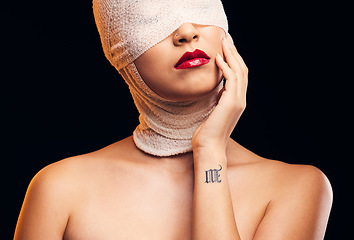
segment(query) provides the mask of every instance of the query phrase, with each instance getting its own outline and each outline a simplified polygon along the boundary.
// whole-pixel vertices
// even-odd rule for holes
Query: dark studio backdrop
[[[2,131],[10,133],[7,141],[10,154],[6,156],[3,174],[8,174],[3,183],[5,187],[4,203],[6,222],[3,239],[11,239],[26,190],[31,179],[44,166],[67,157],[96,150],[131,135],[138,122],[138,115],[127,86],[116,71],[105,58],[94,22],[91,1],[36,1],[23,3],[18,11],[18,6],[4,7],[1,12],[5,26],[3,38],[9,42],[3,47],[3,51],[10,53],[4,70],[11,73],[4,78],[12,84],[10,94],[2,89],[8,101],[5,107],[6,121]],[[345,65],[345,34],[350,32],[345,26],[345,7],[323,2],[299,1],[223,1],[230,25],[230,32],[241,55],[250,69],[247,107],[232,136],[240,144],[261,156],[295,164],[308,164],[316,166],[328,176],[334,190],[334,203],[325,239],[345,239],[346,223],[346,188],[350,187],[345,170],[351,157],[340,154],[345,148],[343,137],[347,130],[344,126],[347,117],[341,107],[346,83],[338,84],[346,77],[341,70]]]

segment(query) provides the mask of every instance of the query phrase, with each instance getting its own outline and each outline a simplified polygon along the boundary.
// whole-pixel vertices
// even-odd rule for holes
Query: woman
[[[332,192],[328,180],[320,170],[312,166],[290,165],[277,161],[265,159],[247,150],[231,139],[230,135],[246,106],[246,97],[248,69],[236,49],[228,30],[226,17],[220,0],[187,0],[181,1],[157,0],[124,1],[110,0],[94,0],[95,17],[106,57],[124,78],[128,85],[140,114],[140,124],[131,136],[98,151],[62,160],[43,169],[36,175],[29,186],[16,228],[15,239],[243,239],[323,239],[332,203]]]

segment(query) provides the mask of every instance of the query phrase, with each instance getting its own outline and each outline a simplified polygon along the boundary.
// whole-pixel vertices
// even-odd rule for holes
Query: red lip
[[[182,55],[182,56],[178,61],[174,67],[176,68],[174,69],[184,69],[196,67],[207,64],[210,60],[210,58],[204,51],[197,49],[192,52],[188,52],[188,51]]]

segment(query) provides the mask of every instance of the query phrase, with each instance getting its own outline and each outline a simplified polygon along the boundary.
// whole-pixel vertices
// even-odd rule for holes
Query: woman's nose
[[[200,36],[200,34],[196,26],[191,23],[185,23],[179,27],[175,32],[173,36],[173,39],[174,45],[179,46],[180,46],[186,43],[190,43],[194,41],[196,42],[199,40]]]

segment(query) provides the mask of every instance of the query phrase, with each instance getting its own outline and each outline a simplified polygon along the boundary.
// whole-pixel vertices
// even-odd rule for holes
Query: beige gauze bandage
[[[228,22],[222,4],[220,0],[181,0],[177,1],[169,0],[93,0],[93,7],[96,24],[100,35],[103,48],[106,57],[122,76],[128,85],[136,106],[140,114],[139,119],[140,123],[133,133],[134,142],[139,149],[154,156],[170,156],[192,151],[191,139],[195,130],[210,114],[216,105],[218,94],[222,87],[222,82],[218,87],[208,94],[195,100],[183,101],[172,101],[161,97],[148,87],[141,77],[134,63],[137,58],[149,49],[163,40],[173,33],[184,23],[189,23],[218,26],[228,33]]]

